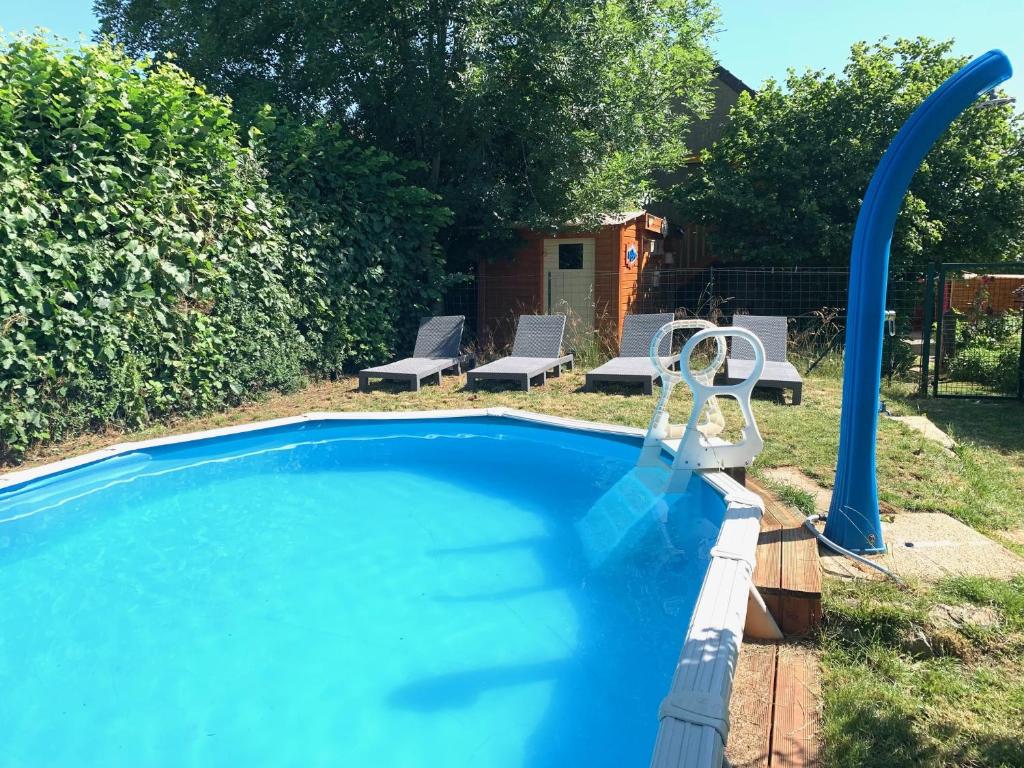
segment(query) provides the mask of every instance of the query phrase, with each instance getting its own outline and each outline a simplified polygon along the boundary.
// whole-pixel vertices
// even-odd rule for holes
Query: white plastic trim
[[[723,743],[728,740],[729,720],[728,703],[718,696],[689,692],[685,693],[671,692],[661,702],[658,713],[659,721],[668,718],[685,723],[714,728],[722,738]]]
[[[699,331],[713,329],[717,327],[709,321],[691,318],[673,321],[664,325],[652,338],[648,351],[652,363],[660,375],[662,384],[660,395],[654,410],[639,462],[640,466],[658,466],[663,440],[681,436],[673,433],[667,408],[673,387],[683,380],[681,372],[672,371],[665,365],[659,353],[664,337],[676,330],[695,329]],[[708,366],[694,375],[702,380],[712,384],[716,372],[726,360],[727,348],[724,338],[716,338],[716,356]],[[698,427],[709,435],[719,432],[724,421],[716,399],[712,397],[708,402],[706,421]],[[679,363],[681,369],[688,364],[688,360],[681,357]]]
[[[752,579],[752,570],[763,510],[763,501],[723,472],[701,472],[701,475],[726,501],[726,511],[716,544],[710,551],[711,559],[683,644],[666,701],[682,706],[659,710],[659,727],[650,768],[719,768],[724,763],[724,749],[728,732],[728,702],[731,695],[732,679],[742,639]]]
[[[735,560],[748,566],[752,572],[755,565],[755,560],[751,552],[742,552],[730,550],[724,547],[717,545],[711,549],[709,553],[712,558],[718,558]]]
[[[658,352],[665,336],[677,330],[694,329],[698,331],[718,329],[716,325],[709,321],[693,318],[688,318],[673,321],[664,325],[654,336],[649,346],[649,356],[654,366],[659,372],[663,384],[670,382],[673,386],[684,379],[682,371],[688,369],[683,365],[684,357],[680,356],[680,371],[676,372],[667,368]],[[727,354],[727,346],[723,337],[717,337],[716,342],[716,355],[708,366],[691,375],[710,384],[716,373],[725,361]],[[686,355],[685,362],[689,359]]]
[[[694,401],[689,420],[683,431],[680,445],[673,465],[680,469],[720,469],[750,465],[764,445],[751,409],[750,396],[764,368],[764,348],[756,335],[745,329],[733,327],[707,329],[694,334],[685,345],[681,354],[680,373],[693,393]],[[698,344],[710,338],[723,339],[728,336],[743,338],[753,347],[755,359],[751,375],[739,383],[728,385],[714,385],[698,378],[689,368],[689,360]],[[731,396],[737,400],[744,420],[741,439],[738,443],[715,444],[705,438],[697,428],[697,421],[708,402],[717,396]]]

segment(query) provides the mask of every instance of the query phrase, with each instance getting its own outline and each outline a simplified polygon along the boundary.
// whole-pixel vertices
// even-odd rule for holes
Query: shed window
[[[579,243],[561,243],[558,247],[559,270],[583,270],[583,244]]]

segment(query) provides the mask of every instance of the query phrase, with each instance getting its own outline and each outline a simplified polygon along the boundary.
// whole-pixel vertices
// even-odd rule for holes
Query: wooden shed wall
[[[536,233],[524,232],[522,245],[510,259],[482,260],[478,266],[477,306],[478,332],[484,343],[492,341],[500,345],[507,343],[514,334],[515,318],[521,314],[543,313],[542,299],[543,295],[541,279],[543,264],[543,237]]]
[[[508,342],[514,333],[514,322],[517,315],[529,313],[545,313],[546,279],[544,272],[544,241],[548,239],[562,240],[594,239],[595,249],[594,297],[596,326],[606,332],[613,332],[617,342],[623,312],[620,306],[620,266],[623,260],[621,226],[604,226],[597,232],[584,233],[572,232],[549,234],[527,231],[520,232],[523,243],[510,260],[481,261],[478,268],[477,314],[479,328],[500,345]]]
[[[620,227],[620,243],[618,251],[621,255],[618,261],[618,269],[620,273],[618,299],[617,327],[619,336],[625,315],[631,310],[637,296],[638,280],[638,275],[643,268],[646,257],[643,246],[642,233],[638,225],[639,220],[635,219]],[[625,264],[625,255],[626,249],[630,243],[636,243],[638,250],[638,260],[633,268],[627,268]]]
[[[478,274],[478,326],[484,339],[489,335],[499,346],[509,341],[514,333],[516,316],[526,313],[544,313],[548,311],[547,282],[544,261],[544,241],[549,240],[569,240],[594,239],[594,281],[593,285],[594,325],[611,348],[617,347],[625,315],[633,311],[644,299],[645,282],[642,274],[650,267],[651,256],[647,253],[650,241],[662,227],[661,219],[644,214],[624,223],[604,226],[594,233],[566,232],[555,234],[524,230],[519,233],[523,243],[511,259],[480,263]],[[639,254],[637,264],[628,268],[625,263],[626,247],[635,242]],[[592,300],[588,296],[578,296],[577,300]]]
[[[619,268],[621,249],[621,226],[604,226],[595,235],[595,283],[594,287],[595,305],[595,326],[609,341],[617,343],[621,332],[621,316],[619,302],[620,279]]]

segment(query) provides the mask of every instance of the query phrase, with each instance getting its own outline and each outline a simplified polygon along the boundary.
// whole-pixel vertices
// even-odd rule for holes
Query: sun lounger
[[[474,369],[467,374],[467,385],[473,389],[481,380],[503,380],[516,382],[524,391],[528,391],[536,378],[539,384],[544,384],[549,373],[555,377],[560,375],[562,365],[573,368],[573,354],[563,355],[561,349],[566,319],[564,315],[522,315],[519,319],[511,355]]]
[[[765,350],[764,368],[756,386],[792,391],[792,405],[801,404],[803,379],[787,358],[788,321],[786,317],[772,316],[734,315],[732,322],[734,326],[751,330],[761,341]],[[739,382],[750,376],[753,369],[753,349],[743,340],[735,338],[726,365],[726,378],[729,383]]]
[[[370,378],[407,382],[411,391],[419,391],[422,380],[436,376],[439,385],[444,371],[453,370],[460,375],[465,358],[460,356],[459,350],[464,326],[464,316],[441,316],[425,318],[421,321],[412,357],[406,358],[381,366],[364,369],[359,374],[359,390],[368,391]]]
[[[650,360],[649,349],[651,341],[658,330],[675,318],[672,313],[626,315],[624,321],[619,356],[587,373],[585,387],[589,391],[593,391],[598,383],[640,384],[645,394],[652,394],[654,379],[660,379],[660,373]],[[670,333],[662,340],[660,352],[666,368],[679,361],[679,354],[671,355],[672,337]]]

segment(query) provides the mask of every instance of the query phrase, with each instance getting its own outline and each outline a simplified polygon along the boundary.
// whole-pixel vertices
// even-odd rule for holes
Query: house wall
[[[667,191],[673,187],[690,181],[700,170],[699,153],[710,148],[721,137],[729,120],[729,113],[744,92],[754,92],[726,69],[719,67],[711,84],[713,102],[707,118],[693,122],[687,135],[687,149],[693,154],[689,161],[682,167],[669,172],[656,173],[653,180],[656,190],[655,199],[647,205],[648,210],[657,215],[666,217],[672,226],[664,247],[674,255],[672,268],[701,268],[713,263],[714,257],[707,245],[707,232],[704,226],[691,223],[690,213],[669,197]]]

